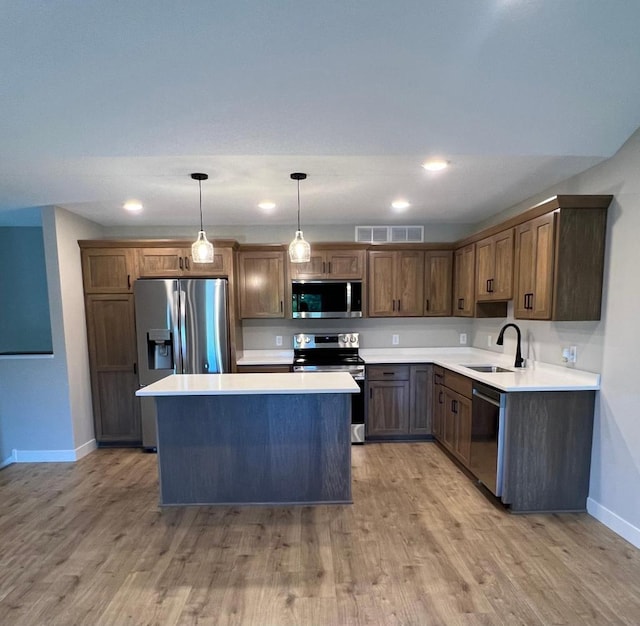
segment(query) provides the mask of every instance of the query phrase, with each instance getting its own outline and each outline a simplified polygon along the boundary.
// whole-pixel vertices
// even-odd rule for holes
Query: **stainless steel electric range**
[[[360,393],[352,395],[352,443],[364,443],[364,418],[365,414],[364,399],[365,365],[358,353],[359,347],[359,333],[341,333],[333,335],[319,335],[301,333],[294,335],[294,349],[293,372],[329,372],[342,371],[350,373],[360,388]]]

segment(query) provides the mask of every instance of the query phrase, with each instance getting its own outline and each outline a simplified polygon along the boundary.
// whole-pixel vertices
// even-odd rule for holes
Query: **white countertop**
[[[506,355],[491,351],[466,347],[440,348],[363,348],[358,351],[367,365],[376,364],[431,363],[436,364],[503,391],[513,392],[524,391],[553,391],[598,390],[600,386],[600,375],[582,370],[537,362],[528,363],[526,368],[514,368],[514,355]],[[244,352],[238,364],[258,364],[262,365],[275,364],[292,364],[293,351],[269,351],[255,350]],[[486,373],[478,372],[462,366],[473,364],[487,364],[498,365],[513,371],[502,373]]]
[[[237,358],[237,365],[291,365],[293,360],[293,350],[244,350]]]
[[[359,387],[350,374],[343,372],[334,373],[281,373],[217,374],[172,375],[138,390],[135,395],[144,396],[221,395],[280,394],[359,393]]]

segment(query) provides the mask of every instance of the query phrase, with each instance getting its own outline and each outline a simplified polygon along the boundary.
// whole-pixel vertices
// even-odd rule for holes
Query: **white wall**
[[[82,287],[78,239],[102,236],[102,228],[61,209],[46,206],[42,211],[42,217],[53,349],[53,356],[46,358],[17,358],[0,360],[0,464],[12,461],[72,460],[85,452],[93,439],[93,432]]]

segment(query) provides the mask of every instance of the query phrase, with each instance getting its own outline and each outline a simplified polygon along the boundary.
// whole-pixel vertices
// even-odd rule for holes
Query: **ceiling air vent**
[[[376,243],[395,242],[418,243],[424,241],[424,226],[356,226],[355,231],[355,241],[363,243]]]

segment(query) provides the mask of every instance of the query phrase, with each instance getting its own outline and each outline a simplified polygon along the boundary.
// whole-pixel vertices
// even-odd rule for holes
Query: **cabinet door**
[[[312,247],[311,252],[310,261],[305,263],[291,263],[289,260],[289,274],[292,279],[306,279],[323,278],[325,275],[326,264],[324,252],[316,250]]]
[[[493,281],[491,285],[493,299],[502,301],[511,299],[513,295],[513,251],[514,229],[508,229],[508,230],[498,234],[493,237],[494,243],[494,264]]]
[[[208,277],[215,277],[228,276],[231,270],[232,260],[232,252],[231,248],[225,248],[214,246],[214,258],[212,263],[194,263],[192,258],[190,249],[183,249],[185,271],[183,275]]]
[[[138,387],[133,295],[89,295],[86,299],[86,306],[89,352],[91,365],[93,402],[96,440],[100,443],[107,442],[140,443],[141,436],[139,400],[134,394]]]
[[[453,251],[427,251],[425,254],[425,297],[424,316],[451,316]]]
[[[186,271],[190,253],[182,248],[142,248],[137,250],[138,267],[140,277],[169,277],[182,276]]]
[[[456,422],[455,404],[458,394],[443,386],[444,403],[441,442],[448,450],[453,451],[455,446],[457,425]]]
[[[394,316],[396,305],[394,280],[395,272],[395,255],[393,251],[371,251],[368,253],[369,275],[369,284],[368,291],[369,295],[368,308],[368,313],[369,317],[387,317]]]
[[[279,251],[242,251],[238,253],[240,294],[240,318],[284,318],[284,262],[283,253]]]
[[[325,251],[325,268],[328,277],[334,279],[345,279],[362,280],[364,275],[364,263],[365,257],[364,250],[346,250],[329,250]]]
[[[515,317],[521,319],[551,319],[552,308],[554,258],[554,214],[550,213],[515,227],[515,273],[516,289],[514,307]]]
[[[419,435],[428,435],[432,434],[433,383],[433,366],[428,364],[410,366],[410,381],[411,395],[409,427],[409,433]]]
[[[409,413],[409,392],[410,382],[406,380],[393,380],[389,381],[373,381],[367,382],[367,389],[366,436],[391,436],[406,435],[408,431]]]
[[[432,431],[434,436],[437,440],[442,441],[443,435],[445,402],[444,391],[444,379],[442,367],[437,366],[433,366],[433,373],[432,398],[432,412],[433,416],[432,423]]]
[[[459,316],[472,317],[474,312],[475,245],[471,244],[454,252],[454,295],[453,312],[454,316]]]
[[[534,220],[535,238],[535,265],[534,294],[531,312],[531,319],[551,319],[552,309],[554,263],[554,220],[555,214],[551,213]]]
[[[102,293],[131,293],[132,285],[136,277],[134,253],[132,249],[108,248],[84,248],[81,253],[84,288],[85,294]]]
[[[494,270],[495,252],[494,237],[489,237],[476,243],[476,301],[492,300],[492,294],[491,281],[495,279]]]
[[[424,312],[424,251],[401,251],[396,253],[397,259],[395,281],[396,287],[396,308],[395,315],[404,317],[411,316],[422,316]]]
[[[465,397],[455,393],[455,429],[454,452],[467,468],[470,463],[472,425],[472,401]]]

